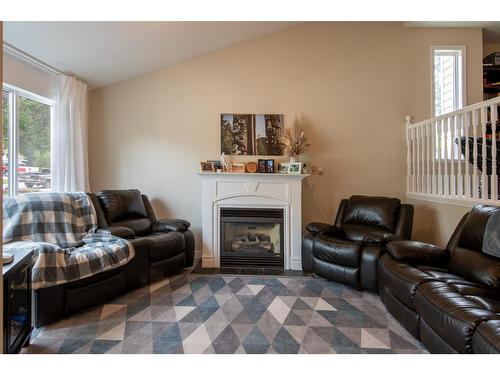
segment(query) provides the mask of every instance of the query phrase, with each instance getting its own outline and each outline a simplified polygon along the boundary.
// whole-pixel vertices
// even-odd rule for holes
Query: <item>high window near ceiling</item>
[[[465,104],[465,47],[461,46],[453,46],[451,47],[432,47],[432,93],[433,117],[435,117],[461,109]]]
[[[3,187],[5,195],[15,195],[21,193],[43,191],[49,191],[51,187],[51,175],[50,170],[51,156],[50,141],[54,102],[51,100],[33,93],[4,84],[2,92],[3,132],[2,147]]]

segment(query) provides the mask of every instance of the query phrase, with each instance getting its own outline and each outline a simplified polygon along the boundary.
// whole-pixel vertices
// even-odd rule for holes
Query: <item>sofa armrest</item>
[[[126,239],[135,237],[135,232],[131,229],[127,227],[121,226],[110,226],[102,228],[101,228],[97,230],[97,233],[112,235],[122,238]]]
[[[317,222],[314,222],[307,224],[306,229],[311,233],[317,235],[323,235],[339,237],[343,237],[343,235],[342,231],[338,228],[330,224],[323,223]]]
[[[364,236],[362,242],[366,244],[373,244],[383,246],[392,241],[396,241],[401,240],[400,236],[396,235],[396,234],[380,231],[373,231],[375,232],[371,232]]]
[[[448,252],[444,249],[434,245],[416,241],[392,241],[387,244],[386,248],[388,253],[396,260],[411,263],[426,265],[435,265],[437,266],[442,265],[448,260]]]
[[[182,219],[162,219],[153,223],[152,228],[153,232],[167,232],[174,231],[183,232],[188,230],[191,224],[187,221]]]

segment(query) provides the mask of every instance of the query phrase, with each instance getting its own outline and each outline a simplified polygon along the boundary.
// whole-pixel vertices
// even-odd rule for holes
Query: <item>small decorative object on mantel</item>
[[[245,164],[243,163],[232,163],[231,166],[231,172],[234,173],[245,173]]]
[[[291,174],[300,174],[302,173],[302,169],[303,163],[299,162],[291,162],[289,163],[288,164],[288,173]]]
[[[222,153],[220,159],[220,160],[222,167],[222,172],[228,172],[229,169],[226,155],[224,154],[226,153]]]
[[[212,161],[201,161],[200,163],[201,167],[201,171],[204,172],[215,172],[214,162]]]
[[[290,163],[296,162],[299,156],[305,152],[310,145],[304,132],[300,127],[297,118],[292,129],[288,128],[283,131],[280,136],[280,141],[281,145],[286,153],[290,158]]]
[[[261,173],[274,173],[274,159],[258,159],[258,172]]]
[[[287,174],[288,172],[289,163],[279,163],[278,168],[278,173],[283,174]]]
[[[222,172],[222,164],[220,160],[207,160],[207,163],[213,163],[214,169],[214,171],[218,172],[218,173]]]
[[[245,168],[247,173],[256,173],[258,168],[256,163],[254,162],[248,162],[247,164],[246,162]]]

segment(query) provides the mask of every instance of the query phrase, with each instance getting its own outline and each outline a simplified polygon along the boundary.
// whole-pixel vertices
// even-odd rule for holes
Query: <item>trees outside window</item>
[[[50,137],[51,121],[53,110],[53,104],[51,100],[4,84],[2,99],[3,121],[3,136],[2,149],[4,193],[10,195],[21,193],[50,190],[51,183],[50,164]]]

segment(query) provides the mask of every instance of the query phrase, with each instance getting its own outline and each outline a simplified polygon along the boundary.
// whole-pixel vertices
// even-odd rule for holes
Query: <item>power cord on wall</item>
[[[326,222],[327,222],[328,224],[329,220],[318,199],[316,192],[312,183],[308,177],[306,180],[308,183],[311,189],[312,194],[314,201]]]

